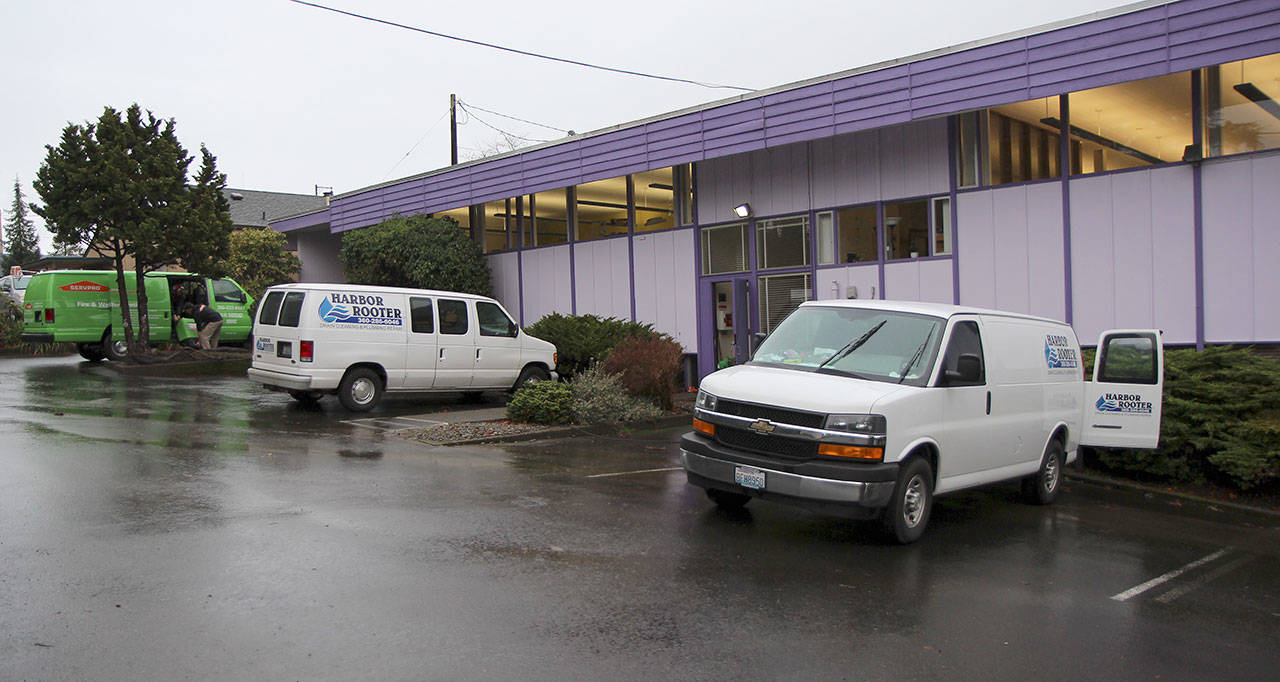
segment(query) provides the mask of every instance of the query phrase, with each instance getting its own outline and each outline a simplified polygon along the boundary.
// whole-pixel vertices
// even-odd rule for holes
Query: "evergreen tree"
[[[40,258],[37,234],[34,225],[30,219],[19,180],[15,177],[13,202],[9,212],[9,219],[4,228],[3,250],[8,254],[8,260],[4,265],[5,272],[12,265],[22,266]]]
[[[350,283],[437,289],[487,295],[491,293],[490,273],[481,249],[454,220],[419,215],[395,216],[373,226],[343,233],[340,257],[346,277]]]

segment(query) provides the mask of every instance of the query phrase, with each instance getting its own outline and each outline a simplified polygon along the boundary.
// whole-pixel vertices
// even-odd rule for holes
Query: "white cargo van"
[[[736,509],[755,497],[794,504],[822,513],[865,519],[878,518],[890,540],[905,543],[918,539],[927,524],[934,496],[1001,481],[1020,480],[1025,498],[1044,505],[1057,497],[1064,465],[1076,459],[1078,445],[1148,448],[1157,446],[1161,411],[1163,352],[1159,330],[1107,331],[1100,336],[1093,380],[1085,383],[1078,339],[1069,325],[1031,316],[939,304],[879,301],[818,301],[804,303],[765,338],[749,363],[710,374],[701,383],[692,431],[681,439],[681,457],[689,483],[703,488],[717,505]]]
[[[378,404],[384,392],[454,392],[475,393],[492,389],[510,389],[528,382],[555,379],[556,349],[552,344],[525,334],[496,300],[482,296],[444,291],[338,284],[296,283],[270,287],[260,305],[253,329],[253,357],[248,376],[272,389],[285,390],[298,401],[313,402],[328,393],[336,393],[343,406],[352,411],[367,411]]]

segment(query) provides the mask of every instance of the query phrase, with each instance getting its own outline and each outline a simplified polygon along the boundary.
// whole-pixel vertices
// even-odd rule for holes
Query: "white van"
[[[1159,330],[1107,331],[1100,336],[1093,380],[1085,384],[1079,344],[1072,328],[1064,323],[1025,315],[939,304],[879,301],[816,301],[804,303],[765,338],[749,363],[710,374],[700,384],[692,432],[681,438],[681,458],[689,483],[703,488],[718,506],[737,509],[754,497],[798,505],[818,512],[862,519],[879,518],[887,537],[902,544],[918,539],[927,524],[934,496],[1001,481],[1020,480],[1025,498],[1044,505],[1057,497],[1064,465],[1075,460],[1079,445],[1154,449],[1158,441],[1161,411],[1163,354]]]
[[[525,334],[496,300],[481,296],[445,291],[339,284],[296,283],[273,286],[265,294],[253,326],[253,355],[248,377],[273,389],[286,391],[297,400],[311,403],[328,393],[336,393],[343,406],[352,411],[367,411],[379,403],[384,392],[453,392],[476,393],[492,389],[511,389],[528,382],[556,379],[556,349],[552,344]]]

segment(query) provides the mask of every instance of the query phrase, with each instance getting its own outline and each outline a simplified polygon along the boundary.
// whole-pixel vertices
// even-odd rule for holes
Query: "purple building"
[[[1186,0],[1140,3],[1074,20],[765,90],[337,195],[325,209],[271,223],[296,243],[306,281],[340,281],[336,255],[341,234],[400,214],[427,213],[453,218],[485,245],[498,298],[526,325],[551,312],[604,315],[650,322],[698,355],[700,375],[745,351],[748,333],[766,331],[803,300],[851,297],[953,302],[1035,314],[1071,322],[1087,345],[1106,327],[1162,327],[1168,344],[1280,343],[1280,232],[1280,4],[1275,0]]]

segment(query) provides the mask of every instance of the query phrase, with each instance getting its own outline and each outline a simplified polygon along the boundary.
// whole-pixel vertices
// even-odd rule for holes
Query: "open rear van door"
[[[1080,443],[1087,446],[1155,449],[1158,444],[1160,428],[1163,385],[1163,349],[1160,330],[1110,330],[1102,333],[1099,338],[1092,382],[1085,383],[1084,430]]]

